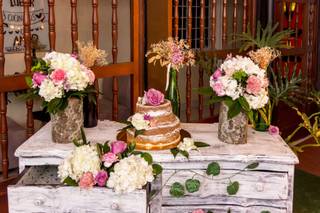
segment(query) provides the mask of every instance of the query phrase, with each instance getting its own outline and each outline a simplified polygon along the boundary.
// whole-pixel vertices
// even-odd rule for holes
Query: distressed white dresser
[[[231,145],[220,142],[217,137],[217,124],[182,124],[182,128],[188,131],[196,141],[207,142],[211,146],[191,152],[189,159],[179,155],[174,159],[169,150],[164,151],[150,152],[156,162],[160,163],[164,169],[162,176],[151,185],[150,189],[138,191],[127,197],[127,204],[123,208],[123,197],[119,197],[106,189],[106,195],[111,195],[104,200],[112,200],[105,205],[101,204],[107,209],[98,211],[92,206],[83,206],[83,212],[143,212],[147,211],[153,213],[189,213],[196,209],[202,209],[206,212],[259,213],[292,213],[294,170],[294,165],[298,163],[298,159],[285,143],[280,136],[272,136],[265,132],[259,132],[249,129],[248,134],[248,143],[243,145]],[[73,148],[73,144],[56,144],[51,142],[50,123],[41,129],[16,150],[16,155],[19,159],[21,172],[26,166],[33,167],[31,171],[40,171],[46,178],[49,174],[35,166],[48,165],[58,165],[62,160]],[[22,193],[25,188],[23,180],[17,185],[8,188],[10,212],[20,212],[18,207],[25,204],[24,212],[46,212],[40,210],[51,205],[49,197],[42,201],[40,195],[45,193],[40,190],[48,189],[52,190],[52,183],[40,183],[42,188],[34,191],[33,196],[25,201]],[[91,142],[102,142],[116,139],[117,132],[124,124],[108,121],[100,121],[97,127],[85,130],[88,138]],[[197,178],[201,183],[199,191],[192,193],[187,193],[183,197],[175,198],[170,195],[170,186],[177,181],[182,183],[189,178]],[[68,200],[65,195],[65,190],[69,193],[68,197],[78,197],[77,193],[85,193],[77,188],[68,190],[64,189],[69,187],[55,187],[53,192],[61,194],[61,199]],[[219,163],[221,169],[219,176],[207,178],[205,172],[208,165],[213,162]],[[234,195],[228,195],[226,188],[231,181],[239,181],[239,191]],[[250,169],[245,169],[249,164],[259,162],[258,168]],[[68,211],[57,210],[53,212],[79,212],[69,207]],[[31,183],[32,187],[37,188],[37,181]],[[66,202],[55,200],[55,204],[61,202],[67,206]],[[98,193],[93,192],[86,192],[93,196]],[[98,205],[94,201],[91,205]],[[34,176],[28,171],[29,176]],[[73,198],[71,202],[76,202]]]

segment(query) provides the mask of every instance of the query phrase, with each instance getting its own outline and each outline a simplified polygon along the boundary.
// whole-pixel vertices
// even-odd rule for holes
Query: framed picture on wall
[[[5,53],[19,53],[24,51],[23,26],[23,0],[4,0],[3,3],[4,35],[4,47]],[[48,8],[47,4],[45,0],[31,0],[30,11],[31,30],[32,49],[43,50],[47,50],[49,45],[48,34]]]

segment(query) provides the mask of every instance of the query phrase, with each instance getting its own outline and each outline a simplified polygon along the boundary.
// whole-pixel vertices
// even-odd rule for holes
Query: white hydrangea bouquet
[[[162,167],[159,165],[154,163],[151,155],[145,152],[135,151],[135,145],[133,144],[128,145],[122,141],[107,142],[103,144],[96,144],[94,145],[87,142],[83,133],[83,139],[77,143],[75,148],[70,155],[65,158],[58,168],[58,176],[64,184],[71,186],[78,186],[81,188],[88,189],[94,186],[112,188],[118,193],[128,193],[143,187],[148,183],[153,181],[155,177],[162,172]]]
[[[36,96],[40,96],[43,100],[43,104],[49,113],[55,114],[56,112],[64,110],[67,106],[68,102],[67,100],[71,97],[80,98],[89,94],[96,93],[96,91],[93,86],[95,79],[94,73],[88,68],[79,62],[76,56],[70,54],[55,52],[51,52],[46,54],[44,58],[38,60],[32,68],[32,76],[26,78],[26,82],[31,89],[26,98],[30,99]]]

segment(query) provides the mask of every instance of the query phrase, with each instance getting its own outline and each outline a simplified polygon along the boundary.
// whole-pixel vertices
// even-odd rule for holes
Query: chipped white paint
[[[210,162],[215,161],[219,163],[222,169],[221,176],[236,172],[246,167],[249,163],[258,161],[260,165],[255,171],[247,171],[231,179],[240,182],[240,189],[237,195],[233,196],[226,196],[225,188],[228,180],[212,181],[203,180],[200,192],[195,193],[179,199],[169,196],[168,186],[165,186],[163,192],[150,202],[150,213],[180,213],[191,212],[195,209],[202,208],[216,212],[226,212],[229,206],[233,212],[249,213],[254,212],[269,211],[273,213],[292,213],[293,186],[294,166],[299,160],[285,143],[280,136],[272,136],[265,132],[256,132],[249,128],[248,135],[248,143],[241,145],[233,145],[220,142],[217,137],[217,124],[200,124],[182,124],[182,128],[188,131],[196,141],[202,141],[210,144],[212,146],[206,148],[202,148],[198,151],[191,151],[189,160],[179,155],[175,160],[168,150],[154,152],[150,152],[154,160],[162,165],[164,169],[163,176],[152,184],[151,189],[158,190],[166,182],[166,178],[174,171],[187,170],[196,170],[202,174]],[[73,148],[73,144],[58,144],[52,143],[50,131],[51,127],[49,123],[17,149],[15,154],[19,159],[21,171],[25,166],[44,165],[56,165],[60,163],[64,157],[68,155]],[[103,142],[107,140],[116,140],[117,130],[123,128],[124,124],[108,121],[101,121],[96,128],[85,130],[88,139],[93,142]],[[167,183],[169,185],[174,181],[182,181],[191,176],[188,171],[183,171]],[[117,199],[113,193],[105,195]],[[130,200],[129,203],[136,203],[136,201]],[[81,193],[74,189],[73,193]],[[57,187],[48,190],[58,190]],[[37,190],[43,190],[42,186]]]
[[[33,166],[26,174],[17,185],[8,187],[8,193],[9,213],[27,213],[40,212],[47,213],[51,212],[58,213],[100,213],[104,212],[113,213],[147,213],[147,201],[146,190],[138,190],[131,193],[120,195],[116,194],[110,189],[99,187],[95,187],[91,189],[81,189],[78,187],[71,187],[60,185],[56,177],[56,170],[53,172],[40,170],[38,172]]]

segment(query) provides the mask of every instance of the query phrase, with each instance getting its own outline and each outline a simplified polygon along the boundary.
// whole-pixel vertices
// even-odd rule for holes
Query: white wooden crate
[[[94,187],[91,189],[81,189],[78,187],[73,187],[61,185],[57,176],[57,166],[36,166],[30,168],[16,185],[8,187],[8,194],[9,212],[12,213],[147,213],[147,196],[146,190],[138,190],[134,192],[120,195],[107,188],[99,187]]]

